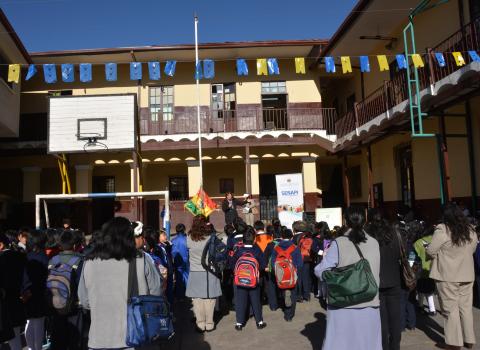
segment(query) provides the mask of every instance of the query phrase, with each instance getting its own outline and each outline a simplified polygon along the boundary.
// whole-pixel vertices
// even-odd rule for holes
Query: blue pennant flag
[[[25,78],[26,81],[30,80],[37,72],[37,69],[35,65],[34,64],[30,64],[28,68],[28,70],[27,74]]]
[[[176,69],[176,61],[170,60],[171,61],[167,61],[165,66],[164,73],[168,76],[173,77],[175,73]]]
[[[105,72],[106,80],[109,81],[116,81],[117,79],[117,64],[115,63],[106,63],[105,66]]]
[[[267,63],[268,71],[269,75],[279,75],[280,73],[278,63],[276,58],[269,58],[267,59]]]
[[[439,52],[436,52],[435,55],[437,61],[439,66],[441,67],[445,67],[446,66],[446,62],[443,53]]]
[[[324,62],[326,67],[326,72],[329,73],[335,73],[336,71],[334,57],[328,56],[324,58]]]
[[[397,54],[396,57],[397,64],[399,69],[406,69],[407,67],[407,63],[405,55],[401,54]]]
[[[248,67],[247,63],[245,59],[237,59],[236,61],[237,75],[240,76],[247,76],[248,74]]]
[[[472,61],[476,62],[480,62],[480,58],[479,54],[476,51],[470,50],[468,52]]]
[[[131,62],[130,65],[130,79],[133,80],[141,80],[142,78],[142,66],[141,62]]]
[[[204,78],[207,79],[213,79],[215,76],[215,70],[214,61],[210,59],[207,59],[203,60],[203,68]]]
[[[361,72],[365,73],[366,72],[370,72],[370,66],[369,57],[367,56],[360,56],[360,60]]]
[[[57,81],[56,66],[53,64],[44,64],[43,67],[44,76],[45,82],[49,84],[56,83]]]
[[[69,83],[74,82],[74,65],[72,64],[70,64],[66,63],[68,64],[63,64],[61,65],[62,81],[65,82]]]
[[[199,61],[196,63],[195,72],[195,80],[199,80],[203,78],[202,68],[201,61]]]
[[[80,81],[83,82],[91,82],[92,80],[92,65],[89,63],[83,63],[79,65],[80,73]]]
[[[149,75],[149,79],[152,80],[159,80],[160,78],[160,63],[158,62],[148,62]]]

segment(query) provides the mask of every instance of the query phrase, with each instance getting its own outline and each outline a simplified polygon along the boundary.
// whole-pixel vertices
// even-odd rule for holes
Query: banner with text
[[[304,205],[303,184],[303,177],[301,173],[294,174],[288,174],[276,175],[277,200],[278,202],[279,210],[284,211],[282,216],[279,212],[279,217],[285,217],[287,213],[292,223],[303,218]]]

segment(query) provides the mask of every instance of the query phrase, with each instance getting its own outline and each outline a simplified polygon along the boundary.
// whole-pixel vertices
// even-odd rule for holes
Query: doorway
[[[263,126],[265,130],[288,130],[287,102],[286,82],[262,82],[262,100],[263,122]]]
[[[402,146],[397,149],[397,157],[399,168],[400,187],[401,191],[402,204],[412,209],[415,200],[414,181],[413,164],[412,157],[412,153],[411,144],[406,146]]]
[[[275,174],[261,174],[259,178],[260,192],[260,220],[270,221],[274,218],[278,217],[277,210],[277,198],[276,181]]]

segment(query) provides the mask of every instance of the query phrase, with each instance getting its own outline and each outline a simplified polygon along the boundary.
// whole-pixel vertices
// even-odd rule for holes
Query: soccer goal
[[[102,193],[88,193],[66,194],[40,194],[36,195],[35,204],[35,225],[37,229],[42,229],[42,203],[44,210],[45,226],[50,227],[49,221],[48,202],[59,201],[77,201],[103,199],[129,199],[132,201],[140,201],[147,198],[163,200],[164,204],[164,208],[158,210],[158,219],[160,224],[160,228],[164,228],[166,231],[168,236],[170,236],[170,210],[169,191],[149,191],[145,192],[124,192]],[[113,215],[116,216],[121,216],[121,212],[119,215]]]

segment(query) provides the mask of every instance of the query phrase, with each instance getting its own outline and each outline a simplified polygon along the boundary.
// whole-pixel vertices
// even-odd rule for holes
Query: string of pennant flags
[[[380,71],[388,71],[390,68],[387,55],[381,55],[371,56],[366,55],[362,56],[339,56],[343,74],[353,73],[351,58],[358,58],[361,72],[368,74],[371,70],[371,57],[375,57]],[[130,62],[130,80],[141,80],[143,76],[143,65],[146,63],[148,72],[148,78],[153,81],[161,80],[161,63],[157,61],[150,62]],[[257,58],[256,63],[256,74],[260,76],[280,75],[280,70],[277,58]],[[215,61],[211,59],[205,59],[198,62],[195,66],[194,79],[213,79],[215,75]],[[465,52],[458,52],[447,53],[435,52],[434,56],[439,67],[445,67],[447,63],[445,54],[451,54],[457,66],[466,65]],[[75,65],[70,63],[60,64],[61,80],[66,83],[75,82]],[[58,81],[56,64],[42,64],[44,81],[49,84],[53,84]],[[79,81],[85,83],[92,82],[92,63],[79,63],[78,67]],[[18,83],[21,75],[21,64],[9,64],[8,75],[8,82]],[[104,63],[106,81],[117,81],[117,62]],[[249,69],[246,58],[235,58],[237,76],[249,76]],[[327,56],[323,58],[326,73],[336,73],[336,64],[339,57]],[[305,57],[294,57],[295,74],[306,74]],[[164,74],[169,77],[174,77],[176,70],[177,60],[167,60],[164,65]],[[425,63],[422,54],[411,54],[410,57],[415,68],[425,68]],[[406,69],[409,63],[407,57],[403,54],[394,55],[398,69]],[[29,64],[24,80],[28,81],[38,73],[37,65]],[[480,62],[480,56],[476,51],[471,50],[466,51],[473,62]]]

